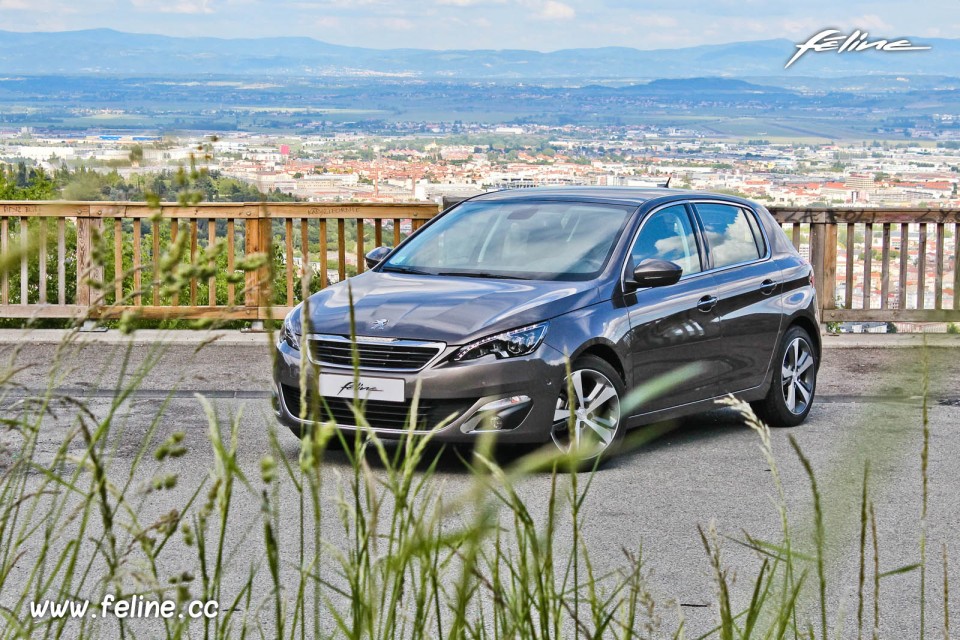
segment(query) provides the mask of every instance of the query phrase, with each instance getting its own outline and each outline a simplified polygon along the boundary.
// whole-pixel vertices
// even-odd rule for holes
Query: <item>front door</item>
[[[659,380],[681,368],[686,372],[682,380],[659,390],[658,395],[644,399],[642,405],[630,411],[633,415],[644,414],[716,396],[718,362],[722,355],[720,343],[720,319],[717,312],[718,290],[712,274],[704,273],[702,253],[690,214],[684,205],[678,204],[654,211],[644,220],[631,252],[626,278],[630,279],[633,268],[644,259],[653,258],[671,261],[681,266],[683,272],[680,281],[672,285],[640,289],[624,296],[629,311],[630,327],[629,347],[632,360],[632,378],[635,385]]]

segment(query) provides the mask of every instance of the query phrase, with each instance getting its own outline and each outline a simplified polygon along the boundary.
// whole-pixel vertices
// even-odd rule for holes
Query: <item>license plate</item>
[[[357,379],[351,375],[320,374],[320,391],[322,396],[343,398],[349,400],[356,397],[362,400],[376,400],[396,402],[403,402],[405,398],[405,382],[401,379],[382,378],[362,376]]]

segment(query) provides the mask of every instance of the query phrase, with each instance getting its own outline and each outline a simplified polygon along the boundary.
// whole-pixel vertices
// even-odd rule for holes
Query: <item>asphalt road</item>
[[[713,523],[723,536],[723,558],[735,579],[732,590],[735,607],[747,604],[760,560],[737,542],[746,534],[774,542],[779,541],[780,522],[770,466],[758,448],[759,439],[731,410],[720,410],[660,428],[663,436],[608,463],[595,478],[585,504],[583,537],[598,574],[623,565],[623,550],[642,549],[650,587],[666,630],[674,628],[682,614],[688,638],[709,630],[716,620],[716,590],[697,527]],[[918,562],[920,542],[923,351],[908,337],[852,339],[830,339],[819,378],[818,399],[806,424],[794,429],[774,431],[771,438],[798,544],[810,549],[812,512],[811,485],[787,438],[793,436],[811,463],[823,494],[830,552],[826,564],[831,625],[854,638],[857,585],[859,495],[864,461],[870,459],[882,571]],[[0,361],[15,368],[0,414],[19,411],[23,400],[53,384],[57,394],[83,399],[97,417],[107,413],[119,378],[134,376],[139,366],[156,358],[135,393],[118,414],[113,477],[123,479],[151,421],[166,404],[154,441],[158,442],[177,430],[186,432],[187,455],[162,468],[151,457],[137,472],[145,481],[160,470],[179,474],[175,490],[150,495],[142,504],[144,522],[185,504],[191,491],[207,479],[214,459],[207,438],[207,421],[194,392],[212,399],[222,424],[239,412],[239,466],[252,478],[259,478],[259,459],[270,450],[268,430],[273,421],[266,390],[270,370],[265,336],[230,336],[199,347],[196,338],[176,338],[159,347],[152,334],[140,334],[131,342],[109,336],[61,348],[48,333],[29,337],[0,331]],[[939,638],[943,617],[941,546],[945,543],[952,557],[960,557],[956,524],[960,521],[960,368],[958,342],[942,337],[928,352],[930,449],[926,626]],[[882,637],[911,638],[919,635],[919,571],[885,577],[880,593]],[[225,593],[243,582],[249,568],[251,540],[260,540],[260,496],[239,490],[231,527],[232,565],[223,585]],[[343,539],[343,528],[334,515],[338,492],[350,468],[343,453],[329,453],[325,466],[323,537],[333,542]],[[40,429],[39,461],[50,459],[74,424],[77,409],[69,404],[56,404]],[[298,526],[297,495],[286,484],[279,494],[282,558],[297,560]],[[443,453],[434,479],[451,497],[468,489],[471,477],[455,454]],[[542,513],[551,478],[538,474],[523,481],[519,489],[535,513]],[[290,433],[279,431],[282,454],[295,465],[300,444]],[[3,435],[8,451],[0,454],[0,472],[16,453],[16,437]],[[162,569],[174,574],[185,566],[175,554]],[[281,575],[285,584],[296,585],[296,572],[288,564]],[[954,594],[960,573],[954,561],[949,571]],[[570,544],[570,531],[558,531],[560,547]],[[371,457],[374,474],[384,473]]]

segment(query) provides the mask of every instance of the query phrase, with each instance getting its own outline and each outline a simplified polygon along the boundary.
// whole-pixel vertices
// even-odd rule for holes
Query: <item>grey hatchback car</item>
[[[803,422],[813,403],[821,344],[812,270],[764,207],[732,196],[676,190],[597,188],[541,188],[495,192],[464,201],[438,215],[394,249],[378,248],[366,255],[369,271],[320,291],[286,317],[276,345],[274,403],[278,419],[300,435],[311,422],[302,398],[321,406],[319,420],[335,420],[340,430],[370,429],[382,437],[397,438],[410,430],[447,442],[471,442],[481,433],[496,431],[498,444],[551,442],[589,458],[610,450],[631,427],[711,409],[716,399],[730,393],[750,402],[771,426],[793,426]],[[680,371],[680,381],[638,403],[624,401],[631,389]],[[364,420],[353,408],[361,400]]]

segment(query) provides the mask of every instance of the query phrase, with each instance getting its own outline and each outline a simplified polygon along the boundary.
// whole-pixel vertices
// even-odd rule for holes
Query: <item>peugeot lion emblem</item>
[[[388,319],[378,319],[371,324],[371,330],[384,330],[388,323]]]

